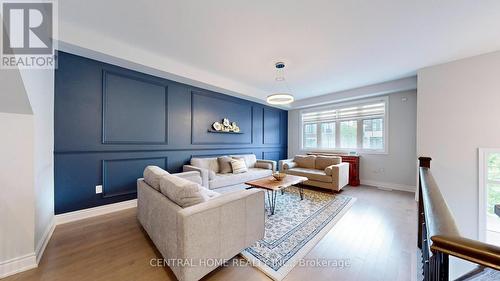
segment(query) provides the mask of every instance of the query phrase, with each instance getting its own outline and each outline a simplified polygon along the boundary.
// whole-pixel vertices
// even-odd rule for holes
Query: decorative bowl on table
[[[288,174],[280,172],[276,172],[272,174],[273,177],[278,181],[279,181],[283,180],[286,176]]]

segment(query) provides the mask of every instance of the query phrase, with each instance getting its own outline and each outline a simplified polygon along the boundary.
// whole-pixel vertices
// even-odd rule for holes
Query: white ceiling
[[[287,64],[285,75],[292,93],[299,99],[306,98],[414,75],[419,68],[500,49],[500,1],[494,0],[379,0],[375,1],[345,0],[340,1],[244,0],[208,1],[184,0],[180,1],[164,0],[147,1],[129,0],[59,0],[59,38],[77,44],[96,47],[103,41],[115,42],[115,47],[107,49],[119,53],[117,46],[133,55],[131,50],[140,50],[151,55],[149,62],[155,57],[165,59],[155,66],[172,73],[219,87],[258,99],[265,99],[266,95],[279,90],[274,81],[274,61],[283,61]]]

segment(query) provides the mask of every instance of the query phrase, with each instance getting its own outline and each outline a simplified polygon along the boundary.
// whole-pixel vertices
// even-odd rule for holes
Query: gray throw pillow
[[[223,174],[232,172],[231,161],[233,160],[231,157],[227,156],[220,156],[222,157],[218,157],[219,168],[219,172]]]

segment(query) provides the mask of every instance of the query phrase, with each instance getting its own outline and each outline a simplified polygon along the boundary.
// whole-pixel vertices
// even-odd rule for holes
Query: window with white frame
[[[387,97],[356,102],[305,110],[301,112],[302,142],[302,149],[307,150],[359,151],[372,152],[386,152],[386,146],[387,126],[386,121],[388,102]]]

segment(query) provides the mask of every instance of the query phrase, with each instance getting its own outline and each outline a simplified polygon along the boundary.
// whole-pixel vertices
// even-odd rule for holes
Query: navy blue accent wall
[[[136,198],[136,179],[142,176],[143,168],[148,165],[157,165],[173,173],[179,172],[192,156],[213,156],[217,155],[253,153],[259,158],[277,160],[287,158],[287,112],[260,104],[153,76],[59,51],[55,82],[55,211],[58,214],[132,199]],[[211,124],[226,117],[238,123],[242,134],[222,134],[207,132]],[[103,184],[103,194],[95,194],[95,186]]]

